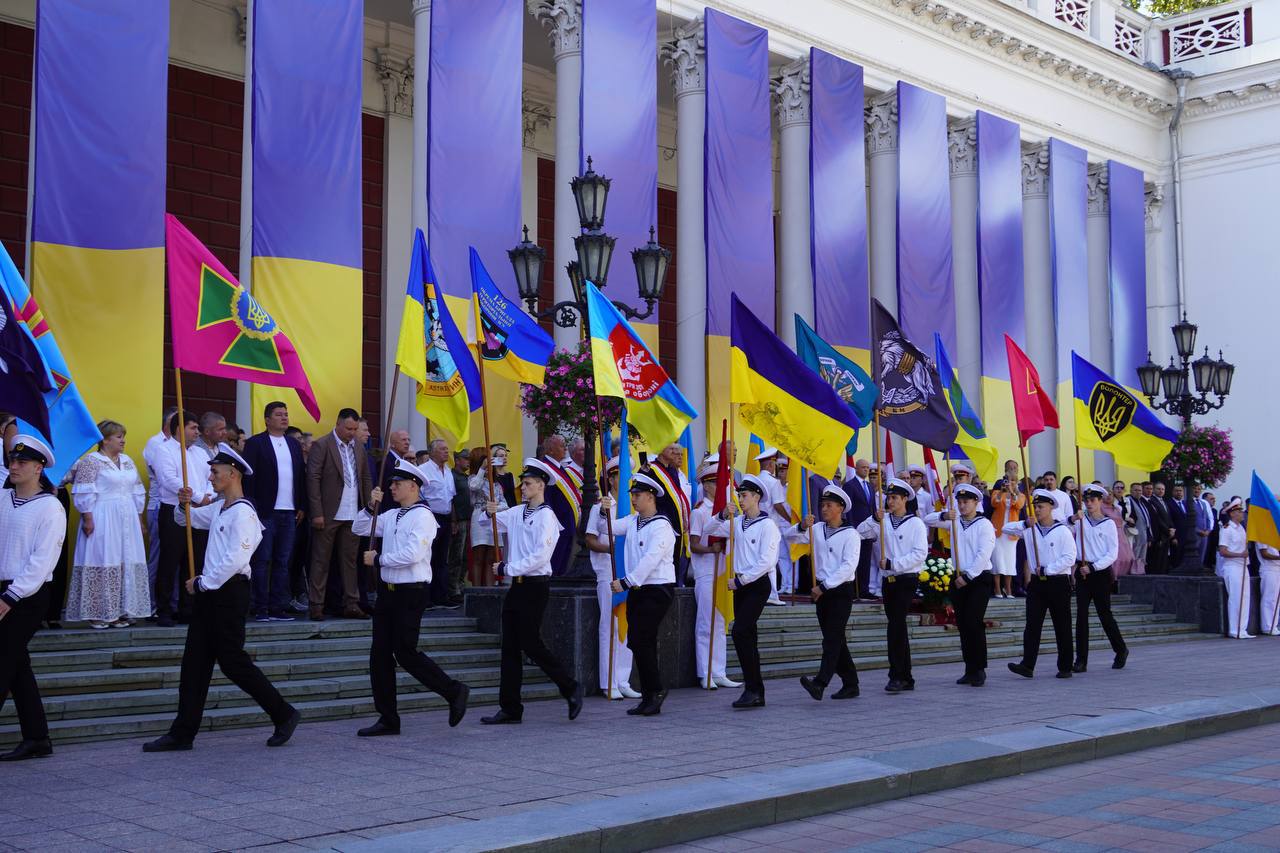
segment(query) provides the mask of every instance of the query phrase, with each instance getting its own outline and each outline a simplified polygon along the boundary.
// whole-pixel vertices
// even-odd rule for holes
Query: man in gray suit
[[[369,616],[360,609],[356,563],[358,539],[352,531],[352,523],[360,509],[368,505],[371,489],[371,480],[364,448],[354,441],[360,417],[354,409],[344,408],[339,413],[333,431],[315,439],[307,456],[307,491],[313,538],[309,582],[310,619],[314,621],[324,620],[323,607],[332,551],[337,546],[343,585],[343,617],[365,619]]]

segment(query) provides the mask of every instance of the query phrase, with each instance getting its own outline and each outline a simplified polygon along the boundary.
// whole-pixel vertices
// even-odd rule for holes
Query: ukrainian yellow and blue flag
[[[846,448],[857,426],[855,415],[831,386],[811,370],[761,321],[734,294],[732,298],[730,354],[730,402],[739,405],[738,417],[751,431],[786,455],[792,463],[817,471],[834,472],[844,459]]]
[[[1111,453],[1117,464],[1152,472],[1158,469],[1178,438],[1177,432],[1161,423],[1150,409],[1111,377],[1072,351],[1072,385],[1076,444],[1083,448],[1100,449]]]
[[[417,382],[416,408],[423,416],[452,435],[454,450],[464,447],[470,436],[470,413],[481,407],[483,401],[476,364],[450,313],[443,303],[422,230],[416,228],[396,358],[402,372]]]
[[[1280,550],[1280,503],[1265,482],[1253,471],[1252,478],[1250,500],[1246,524],[1246,539],[1273,547]]]
[[[946,398],[959,428],[955,440],[955,445],[950,451],[952,458],[966,458],[972,462],[979,477],[986,482],[994,482],[999,473],[999,454],[988,438],[983,424],[971,406],[960,384],[958,376],[951,364],[940,335],[935,332],[934,336],[938,371]]]
[[[554,349],[552,338],[527,314],[503,295],[486,270],[475,248],[470,247],[470,256],[476,329],[480,356],[484,363],[500,375],[517,382],[539,386],[544,382],[545,366]]]
[[[618,449],[619,465],[619,488],[616,504],[616,517],[621,520],[632,513],[630,494],[632,467],[629,432],[626,408],[624,404],[620,419],[620,433]],[[626,589],[612,594],[612,612],[619,641],[625,643],[628,629],[627,612],[627,604],[628,593]],[[625,554],[626,535],[616,528],[613,545],[614,573],[615,579],[622,579],[626,577]]]

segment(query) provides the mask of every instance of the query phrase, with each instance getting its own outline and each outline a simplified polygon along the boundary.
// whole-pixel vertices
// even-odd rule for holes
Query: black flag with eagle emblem
[[[955,442],[959,429],[944,395],[944,388],[935,363],[904,336],[897,322],[878,300],[873,300],[872,323],[872,377],[881,390],[877,404],[881,425],[906,439],[942,452],[949,450]]]

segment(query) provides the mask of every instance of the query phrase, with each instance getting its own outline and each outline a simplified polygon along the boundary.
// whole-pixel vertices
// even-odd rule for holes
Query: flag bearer
[[[250,599],[250,559],[262,537],[262,526],[253,504],[243,494],[242,479],[254,471],[240,455],[223,442],[209,463],[209,480],[220,499],[208,505],[190,508],[192,529],[208,529],[208,543],[201,573],[186,581],[187,592],[193,595],[192,613],[181,664],[178,711],[168,733],[144,745],[144,752],[190,750],[201,723],[215,661],[224,675],[254,699],[270,717],[276,727],[266,746],[281,747],[290,739],[302,715],[282,697],[245,651],[245,625]],[[190,504],[192,487],[180,488],[175,515],[182,513],[182,504]]]
[[[1020,662],[1007,664],[1011,671],[1026,678],[1032,678],[1039,651],[1045,612],[1049,613],[1054,628],[1057,650],[1057,678],[1072,677],[1072,638],[1070,620],[1070,578],[1077,559],[1075,540],[1067,526],[1055,519],[1059,502],[1051,490],[1037,488],[1033,493],[1034,525],[1022,520],[1005,523],[1002,533],[1020,538],[1030,534],[1032,538],[1026,547],[1028,561],[1034,567],[1027,587],[1026,608],[1026,622],[1023,639],[1023,658]]]
[[[690,536],[691,566],[696,604],[695,641],[695,659],[700,687],[713,690],[719,687],[734,688],[742,685],[728,678],[726,671],[727,640],[723,614],[714,607],[714,585],[727,569],[723,558],[725,543],[723,539],[704,535],[705,531],[715,523],[712,513],[719,469],[718,458],[707,457],[698,476],[702,487],[702,498],[690,513]],[[712,631],[717,632],[715,642],[711,641]],[[711,671],[710,682],[708,678],[708,665]]]
[[[465,715],[470,687],[448,676],[432,659],[418,649],[421,620],[430,598],[432,548],[439,528],[434,513],[419,499],[428,475],[415,465],[399,457],[390,476],[391,497],[398,506],[375,517],[362,508],[351,526],[355,536],[381,538],[381,551],[369,549],[363,553],[363,565],[378,569],[380,580],[372,623],[373,634],[369,661],[371,686],[378,718],[373,725],[357,730],[360,737],[397,735],[401,732],[396,695],[396,663],[421,683],[449,702],[449,726],[456,727]],[[371,503],[381,505],[383,496],[380,487],[372,488]]]
[[[1246,639],[1255,637],[1247,631],[1251,608],[1251,586],[1247,569],[1248,551],[1247,534],[1244,526],[1244,508],[1240,498],[1235,498],[1229,502],[1225,508],[1229,522],[1222,526],[1219,536],[1219,555],[1218,574],[1223,578],[1228,597],[1227,608],[1228,638]]]
[[[618,620],[614,614],[612,583],[616,572],[611,553],[617,522],[615,504],[607,512],[599,502],[591,508],[586,527],[586,544],[597,583],[597,596],[600,609],[598,638],[599,682],[601,689],[607,699],[642,698],[629,686],[634,656],[620,636]],[[614,456],[606,464],[606,477],[609,495],[616,496],[620,480],[620,457]]]
[[[495,517],[499,531],[508,533],[507,559],[494,565],[495,573],[510,578],[510,585],[503,603],[499,700],[499,711],[481,720],[486,725],[517,724],[522,721],[523,707],[521,696],[524,660],[526,656],[543,670],[556,685],[567,702],[569,720],[575,720],[583,707],[583,688],[568,672],[543,641],[540,633],[550,590],[551,564],[562,526],[545,500],[546,490],[555,475],[550,467],[539,459],[527,458],[519,480],[524,502],[499,512],[497,502],[487,501],[486,512]]]
[[[885,502],[889,513],[878,510],[856,528],[863,539],[879,540],[883,535],[884,563],[882,570],[882,594],[884,611],[888,621],[887,632],[889,679],[884,691],[894,694],[914,690],[910,654],[907,615],[917,587],[918,575],[927,557],[927,531],[923,522],[917,515],[908,513],[908,504],[914,494],[908,482],[893,477],[887,485]]]
[[[676,535],[669,519],[657,513],[657,502],[665,493],[659,481],[641,473],[632,475],[630,493],[635,513],[618,520],[617,536],[625,538],[624,557],[625,577],[611,581],[612,591],[617,592],[627,591],[628,644],[641,681],[641,702],[626,712],[630,715],[653,716],[659,714],[667,693],[663,687],[658,656],[658,629],[674,597],[675,569],[673,558]],[[601,501],[604,511],[613,510],[613,499],[606,495]]]
[[[10,488],[0,489],[0,707],[12,692],[23,740],[12,750],[0,756],[0,760],[13,761],[50,756],[52,749],[46,717],[28,653],[28,644],[44,617],[50,598],[54,570],[60,556],[67,526],[65,511],[53,492],[42,485],[43,470],[54,463],[54,455],[45,443],[29,434],[15,435],[7,460]]]
[[[1113,520],[1102,512],[1102,503],[1107,491],[1099,485],[1091,484],[1083,488],[1084,511],[1078,521],[1077,534],[1080,552],[1076,570],[1079,581],[1076,590],[1077,616],[1075,642],[1076,652],[1072,670],[1077,673],[1086,673],[1089,653],[1089,603],[1093,601],[1100,622],[1114,652],[1113,669],[1122,669],[1127,661],[1128,650],[1111,609],[1112,567],[1118,555],[1118,529]]]
[[[951,597],[955,613],[965,667],[964,675],[955,683],[981,687],[986,683],[987,649],[985,633],[985,614],[993,589],[991,558],[995,546],[996,534],[992,523],[978,512],[981,502],[981,492],[973,485],[961,483],[956,485],[954,492],[955,509],[932,513],[925,519],[927,526],[953,531],[952,556],[956,571]]]
[[[815,582],[811,592],[822,636],[822,659],[816,677],[801,676],[800,683],[813,699],[820,700],[833,675],[840,675],[842,687],[832,695],[833,699],[856,698],[859,694],[858,674],[848,647],[846,630],[856,589],[856,575],[863,544],[861,537],[851,526],[844,524],[844,518],[852,509],[853,501],[842,488],[829,484],[821,492],[819,508],[823,520],[817,524],[811,514],[786,532],[790,541],[807,541],[812,530],[812,558],[814,562]]]
[[[741,513],[734,504],[727,505],[718,520],[713,521],[705,533],[711,536],[729,536],[729,524],[733,525],[733,576],[734,616],[732,635],[744,678],[744,691],[731,705],[737,709],[765,707],[764,687],[759,656],[757,621],[771,593],[770,578],[777,564],[781,535],[779,529],[768,516],[769,490],[764,480],[755,475],[746,474],[736,489]]]

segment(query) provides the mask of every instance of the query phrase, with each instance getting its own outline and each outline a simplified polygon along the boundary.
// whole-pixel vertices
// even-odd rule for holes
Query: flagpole
[[[1248,547],[1249,541],[1246,534],[1244,554],[1242,561],[1242,579],[1239,600],[1236,639],[1247,634],[1247,627],[1244,623],[1244,604],[1246,593],[1251,592],[1247,585],[1251,583],[1248,568]],[[1261,592],[1261,577],[1260,579],[1260,594]]]
[[[884,480],[884,472],[880,468],[879,456],[880,434],[879,411],[877,407],[874,411],[874,431],[873,456],[877,469],[881,492],[887,493],[888,484]],[[882,573],[885,566],[885,535],[883,517],[879,523],[880,528],[879,537],[881,552],[879,563]],[[873,498],[872,515],[879,511],[879,494]]]
[[[1031,482],[1028,472],[1025,440],[1019,446],[1024,475],[1024,481],[1026,485],[1026,496],[1023,509],[1023,518],[1031,525],[1035,524],[1034,518],[1028,515],[1029,509],[1033,504],[1031,497]],[[1037,567],[1039,566],[1038,544],[1035,538],[1035,530],[1028,526],[1028,531],[1034,553]],[[1024,568],[1024,586],[1029,586],[1030,580],[1030,569],[1029,565]]]
[[[380,463],[378,477],[376,484],[380,485],[384,481],[387,462],[391,451],[389,445],[390,426],[393,416],[401,370],[398,361],[395,365],[392,379],[387,412],[382,429],[383,434],[384,452]],[[380,505],[380,501],[374,503],[371,512],[375,519],[375,534],[376,532],[376,519]]]
[[[953,566],[955,570],[955,579],[957,580],[961,577],[960,564],[958,557],[958,551],[957,520],[955,516],[958,511],[958,501],[952,488],[952,477],[950,461],[950,453],[948,449],[944,454],[944,464],[948,475],[946,484],[949,497],[944,503],[944,510],[950,514],[951,551]]]
[[[493,467],[492,450],[487,405],[487,392],[486,388],[484,359],[482,347],[483,343],[480,337],[479,319],[477,315],[477,344],[478,370],[481,392],[481,406],[485,445],[487,457],[486,471],[489,490],[489,501],[496,503],[496,498]],[[494,542],[495,552],[495,562],[502,562],[502,549],[495,514],[489,514]]]
[[[614,689],[614,649],[616,634],[616,621],[611,597],[607,618],[609,622],[609,638],[606,698],[611,699]],[[612,523],[612,508],[606,510],[602,509],[601,514],[605,522],[608,541],[609,562],[612,575],[616,576],[616,566],[615,547]],[[602,418],[600,410],[599,395],[595,399],[595,413],[596,429],[602,452],[607,453],[605,446],[606,437],[602,428]],[[607,476],[607,457],[605,463],[605,481],[603,493],[608,495]],[[619,455],[625,450],[619,447]],[[629,448],[624,449],[629,453]]]
[[[713,681],[713,662],[714,640],[716,632],[715,622],[718,609],[718,592],[721,558],[717,553],[714,557],[712,581],[712,594],[708,648],[706,684],[706,689],[711,689]],[[728,423],[722,421],[722,437],[718,450],[720,458],[719,465],[729,464],[731,489],[732,487],[732,460],[725,460],[727,431],[729,427]],[[713,508],[715,503],[715,496],[712,500]]]
[[[185,438],[185,423],[181,373],[181,369],[175,365],[175,378],[176,400],[178,409],[177,416],[177,423],[182,434],[178,439],[182,472],[183,489],[191,488],[188,481],[187,458],[187,448]],[[190,506],[190,499],[183,503],[185,521],[185,530],[188,570],[189,579],[195,578],[193,539]]]
[[[736,460],[736,446],[735,439],[737,412],[737,404],[731,404],[728,431],[728,448],[732,450],[732,454],[729,460],[729,486],[730,494],[726,502],[726,507],[731,499],[735,506],[740,510],[737,503],[736,482],[734,475],[734,464]],[[734,556],[735,540],[734,532],[735,528],[734,522],[735,520],[732,516],[729,520],[728,552],[730,560]],[[709,655],[708,664],[708,673],[711,673],[712,663]],[[712,616],[712,635],[714,638],[714,610]],[[726,588],[730,579],[726,570]],[[721,465],[726,461],[722,457]]]
[[[1084,522],[1087,513],[1084,508],[1083,491],[1083,481],[1081,463],[1080,447],[1078,443],[1075,444],[1075,451],[1077,470],[1077,487],[1080,491],[1081,496],[1080,541],[1080,562],[1088,562],[1085,553]]]

